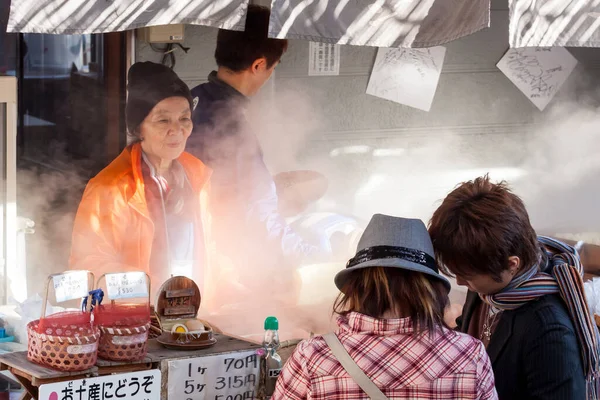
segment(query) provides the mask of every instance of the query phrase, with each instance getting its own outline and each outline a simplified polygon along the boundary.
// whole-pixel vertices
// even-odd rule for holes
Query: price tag
[[[84,271],[75,271],[71,272],[67,272],[53,277],[53,284],[57,303],[87,297],[89,289],[88,284],[88,272]]]
[[[249,400],[255,398],[259,381],[260,369],[260,362],[255,350],[249,350],[240,352],[197,358],[178,360],[168,362],[168,400]]]
[[[107,295],[110,300],[136,298],[147,297],[148,295],[147,278],[145,273],[141,272],[129,272],[125,273],[106,274]]]

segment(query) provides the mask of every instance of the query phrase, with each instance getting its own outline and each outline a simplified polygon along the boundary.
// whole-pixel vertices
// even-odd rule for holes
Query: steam
[[[247,114],[254,132],[259,138],[271,175],[284,171],[307,169],[322,173],[329,181],[329,192],[306,212],[336,221],[334,213],[349,216],[361,227],[375,213],[417,218],[427,222],[442,199],[459,183],[489,173],[493,180],[507,180],[515,192],[525,200],[534,226],[540,234],[585,235],[585,240],[600,242],[600,215],[596,199],[600,193],[599,179],[600,119],[594,92],[565,88],[562,95],[545,114],[540,114],[535,129],[515,127],[513,132],[484,133],[455,130],[412,129],[391,138],[386,134],[352,138],[337,133],[308,87],[287,85],[264,91],[253,102]],[[262,322],[267,315],[275,315],[280,318],[282,340],[307,336],[311,333],[322,333],[332,328],[331,307],[337,292],[332,278],[352,255],[360,229],[355,227],[354,235],[348,235],[337,258],[327,262],[299,266],[295,269],[267,267],[232,277],[239,285],[208,288],[224,301],[221,307],[213,307],[203,301],[200,315],[226,332],[259,340],[262,334]],[[28,170],[19,172],[19,215],[36,221],[36,233],[27,238],[28,294],[43,292],[47,275],[67,270],[74,215],[87,179],[74,172],[45,172]],[[465,290],[454,287],[450,300],[461,304]],[[248,257],[264,257],[264,249],[256,248]]]
[[[28,298],[37,293],[43,295],[48,275],[62,272],[68,269],[68,262],[74,218],[86,180],[70,166],[61,171],[48,169],[32,168],[19,170],[17,178],[18,216],[32,220],[35,224],[35,233],[26,236],[26,253]],[[11,280],[11,270],[9,265],[8,276]]]
[[[549,119],[532,138],[528,146],[530,155],[522,167],[528,171],[528,176],[514,183],[515,189],[526,201],[533,225],[540,233],[555,234],[572,234],[591,233],[587,238],[597,241],[600,237],[600,214],[596,200],[600,192],[600,159],[597,154],[600,144],[598,129],[600,125],[600,114],[595,107],[582,105],[575,102],[568,102],[554,108]]]
[[[535,229],[541,234],[584,235],[587,241],[600,241],[600,214],[597,210],[597,200],[600,190],[599,180],[600,118],[594,97],[597,93],[581,90],[588,78],[580,76],[571,78],[572,86],[565,88],[545,114],[534,114],[537,124],[496,133],[414,130],[394,138],[385,137],[341,139],[333,135],[328,138],[323,132],[335,132],[335,127],[328,126],[326,115],[307,93],[307,88],[287,86],[254,102],[255,112],[249,112],[254,126],[261,127],[258,131],[267,164],[272,174],[285,170],[310,169],[324,174],[329,179],[329,192],[310,211],[349,214],[363,223],[375,213],[417,218],[427,222],[444,197],[458,184],[488,173],[494,181],[506,180],[516,194],[524,198]],[[229,323],[228,330],[259,339],[261,328],[257,323],[270,314],[280,317],[283,338],[304,337],[310,332],[322,333],[332,328],[331,306],[337,292],[332,277],[345,266],[342,259],[328,263],[299,267],[304,279],[299,285],[300,297],[288,296],[287,301],[276,300],[267,279],[264,283],[264,291],[254,292],[247,302],[261,305],[237,322]],[[462,304],[466,290],[453,284],[451,302]],[[275,273],[281,281],[292,280],[292,273],[284,270]],[[254,271],[255,280],[265,279],[265,272]],[[301,298],[315,299],[312,303],[302,303]]]

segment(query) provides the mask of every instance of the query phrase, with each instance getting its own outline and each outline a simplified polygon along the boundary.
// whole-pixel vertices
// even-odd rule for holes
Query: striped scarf
[[[515,310],[530,301],[548,294],[559,293],[566,304],[571,318],[573,322],[580,345],[585,373],[588,384],[588,399],[598,400],[598,392],[597,379],[600,375],[600,353],[598,331],[588,306],[583,287],[583,267],[578,253],[573,247],[549,237],[539,236],[538,240],[546,254],[548,262],[542,273],[538,268],[531,268],[528,272],[513,279],[507,287],[497,294],[489,295],[481,295],[482,300],[494,307],[503,310]]]

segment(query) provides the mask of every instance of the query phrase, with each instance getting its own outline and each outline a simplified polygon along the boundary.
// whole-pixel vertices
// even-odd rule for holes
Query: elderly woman
[[[115,160],[88,183],[78,210],[74,225],[70,263],[71,269],[88,269],[98,276],[104,273],[136,270],[147,272],[158,286],[173,274],[191,277],[202,287],[204,266],[206,258],[205,236],[207,212],[205,214],[206,192],[210,171],[202,162],[184,151],[186,142],[192,131],[191,113],[193,106],[189,88],[174,72],[165,66],[149,62],[135,63],[129,70],[126,115],[127,128],[134,141]]]
[[[279,376],[272,400],[326,399],[330,400],[353,399],[497,399],[491,364],[483,345],[479,340],[445,327],[444,313],[448,303],[449,282],[439,274],[434,259],[433,247],[424,223],[419,220],[374,215],[360,240],[357,253],[348,263],[346,269],[336,274],[335,283],[341,292],[333,308],[338,315],[339,332],[316,337],[300,343]]]

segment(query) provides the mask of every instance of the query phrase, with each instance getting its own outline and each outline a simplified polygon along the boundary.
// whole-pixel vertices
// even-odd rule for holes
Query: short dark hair
[[[430,222],[429,231],[433,244],[437,263],[443,272],[451,276],[460,275],[465,277],[481,274],[487,274],[499,281],[502,272],[509,268],[508,257],[518,256],[524,268],[534,266],[538,262],[541,253],[536,234],[531,224],[523,201],[508,188],[506,182],[492,183],[487,175],[461,184],[444,199],[441,205],[434,213]]]
[[[217,38],[217,44],[215,52],[215,58],[218,66],[227,68],[235,72],[240,72],[251,67],[256,60],[263,57],[267,60],[267,66],[270,68],[279,61],[284,53],[287,49],[288,44],[287,40],[279,39],[272,39],[268,38],[268,34],[270,14],[269,8],[250,4],[248,8],[245,27],[245,31],[237,31],[220,29]]]
[[[376,318],[381,318],[386,311],[401,311],[411,317],[413,334],[417,335],[425,332],[432,334],[436,327],[447,327],[444,320],[444,312],[449,303],[448,291],[442,282],[436,279],[429,279],[425,274],[396,268],[384,267],[371,267],[356,270],[350,273],[333,307],[334,313],[343,315],[353,311]]]

